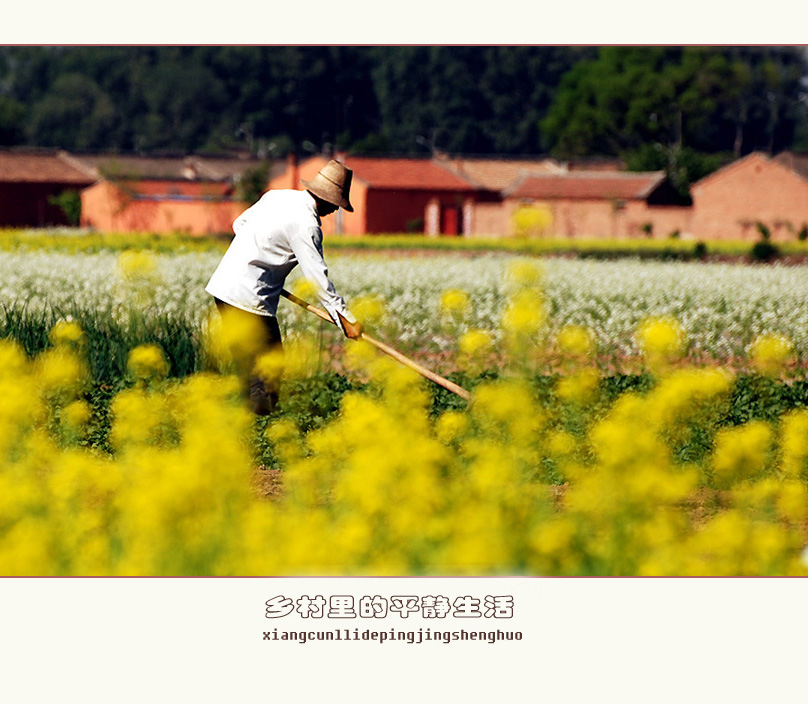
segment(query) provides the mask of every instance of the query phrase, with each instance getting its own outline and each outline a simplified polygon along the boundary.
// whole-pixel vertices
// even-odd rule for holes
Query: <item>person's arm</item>
[[[309,228],[290,238],[290,244],[301,270],[302,275],[314,286],[319,300],[334,321],[347,337],[354,339],[360,337],[363,331],[362,325],[348,309],[343,298],[338,295],[333,284],[329,279],[327,266],[324,259],[320,245],[322,234],[319,228]]]

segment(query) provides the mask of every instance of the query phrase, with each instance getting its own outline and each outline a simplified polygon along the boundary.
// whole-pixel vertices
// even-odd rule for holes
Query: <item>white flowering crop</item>
[[[621,356],[637,352],[633,335],[639,323],[649,316],[669,316],[678,320],[686,334],[693,354],[724,359],[742,355],[758,334],[777,333],[790,338],[799,357],[808,354],[808,267],[748,266],[722,264],[544,259],[542,280],[551,333],[571,324],[591,329],[602,354]],[[517,256],[500,254],[474,256],[440,255],[421,257],[370,254],[352,255],[333,253],[328,258],[331,279],[347,301],[370,295],[382,299],[391,318],[383,331],[390,342],[397,342],[404,350],[425,347],[437,350],[453,348],[457,343],[441,326],[441,294],[450,288],[469,294],[469,305],[461,325],[452,332],[456,336],[468,330],[491,330],[495,340],[507,293],[506,271]],[[118,265],[118,253],[69,254],[43,251],[0,253],[0,303],[6,308],[25,306],[28,314],[70,308],[111,312],[123,322],[134,300]],[[182,317],[200,326],[212,303],[204,288],[221,255],[215,252],[153,254],[157,269],[148,282],[148,296],[136,300],[145,313]],[[282,301],[279,315],[286,334],[318,326],[316,319]],[[300,274],[296,269],[288,283],[289,288]]]

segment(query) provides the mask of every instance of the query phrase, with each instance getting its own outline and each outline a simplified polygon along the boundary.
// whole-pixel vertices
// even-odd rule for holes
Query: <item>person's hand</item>
[[[338,314],[346,336],[351,339],[359,339],[364,331],[364,327],[359,321],[352,323],[345,319],[341,314],[337,313]]]

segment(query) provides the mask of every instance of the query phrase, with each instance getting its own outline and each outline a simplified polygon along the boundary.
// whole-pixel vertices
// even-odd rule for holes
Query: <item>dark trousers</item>
[[[277,405],[279,397],[281,378],[265,379],[254,372],[255,360],[263,354],[273,351],[282,352],[282,342],[280,329],[277,319],[272,316],[266,316],[250,313],[234,307],[220,300],[215,298],[216,306],[224,321],[233,311],[242,316],[250,316],[255,319],[257,329],[261,337],[256,353],[251,355],[242,371],[245,377],[245,393],[248,398],[250,409],[258,415],[269,415]]]

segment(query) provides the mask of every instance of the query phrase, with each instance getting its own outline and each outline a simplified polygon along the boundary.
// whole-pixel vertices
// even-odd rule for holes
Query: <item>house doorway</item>
[[[441,209],[441,223],[440,230],[441,234],[453,236],[457,236],[463,233],[463,208],[460,206],[443,206]]]

